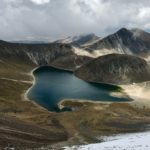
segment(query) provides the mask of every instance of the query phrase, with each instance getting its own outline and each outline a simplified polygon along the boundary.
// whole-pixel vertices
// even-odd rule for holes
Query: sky
[[[140,28],[144,30],[150,31],[150,0],[0,0],[0,39],[3,40],[15,41],[16,40],[47,40],[52,41],[52,40],[64,38],[70,36],[83,34],[94,33],[99,36],[102,37],[114,32],[120,28],[124,27],[129,28]]]

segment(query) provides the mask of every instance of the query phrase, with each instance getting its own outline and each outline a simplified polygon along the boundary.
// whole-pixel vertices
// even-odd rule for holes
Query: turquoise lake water
[[[35,79],[35,83],[32,87],[28,93],[28,97],[29,99],[34,101],[40,105],[51,111],[60,111],[57,105],[62,99],[77,99],[99,101],[117,102],[128,101],[128,99],[124,98],[120,98],[111,96],[110,93],[118,90],[119,89],[117,86],[99,83],[92,83],[86,82],[80,79],[75,76],[71,72],[57,69],[52,67],[46,67],[48,66],[44,67],[41,67],[36,70],[33,72]],[[65,110],[69,110],[69,108],[67,109]]]

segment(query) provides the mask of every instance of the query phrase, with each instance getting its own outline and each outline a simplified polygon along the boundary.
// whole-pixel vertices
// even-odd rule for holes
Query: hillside
[[[29,44],[13,43],[2,41],[0,41],[0,60],[5,62],[14,63],[24,63],[28,65],[40,66],[43,65],[54,65],[59,68],[60,67],[63,69],[70,70],[74,70],[76,67],[81,65],[85,63],[89,60],[91,60],[91,58],[87,56],[82,56],[78,55],[74,52],[74,48],[71,45],[67,44],[56,43],[44,44]],[[52,64],[54,63],[53,62],[57,60],[58,59],[57,63]],[[63,61],[67,62],[63,64],[63,67],[62,65]],[[61,59],[62,57],[62,61]]]
[[[134,56],[122,54],[109,54],[111,55],[107,55],[99,57],[93,60],[79,68],[74,72],[76,76],[82,79],[87,81],[100,82],[118,84],[128,84],[133,83],[146,81],[150,80],[150,67],[145,60],[142,59]]]

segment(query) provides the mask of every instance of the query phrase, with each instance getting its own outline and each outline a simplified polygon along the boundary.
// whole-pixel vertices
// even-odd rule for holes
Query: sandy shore
[[[145,107],[150,108],[150,80],[149,82],[137,83],[136,83],[129,85],[121,85],[121,86],[124,90],[125,93],[135,101],[131,102],[131,104],[139,107]]]
[[[35,78],[33,74],[33,72],[39,67],[35,68],[28,73],[29,76],[32,77],[32,81],[31,82],[32,86],[28,89],[26,89],[28,90],[23,93],[24,100],[30,101],[27,96],[29,91],[30,91],[30,90],[35,84]]]
[[[35,68],[28,73],[29,76],[32,77],[32,81],[30,81],[31,85],[31,87],[26,90],[22,95],[22,99],[25,101],[29,101],[30,102],[36,106],[40,109],[44,110],[48,110],[37,103],[33,100],[30,100],[28,97],[28,93],[36,83],[36,81],[33,73],[35,73],[33,72],[39,68],[41,67],[37,67]]]

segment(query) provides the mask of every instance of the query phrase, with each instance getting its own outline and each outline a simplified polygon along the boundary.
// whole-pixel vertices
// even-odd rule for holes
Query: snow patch
[[[75,47],[73,47],[73,51],[76,55],[83,56],[93,57],[95,56],[91,53],[85,50]]]
[[[142,133],[136,133],[130,134],[118,135],[104,138],[104,142],[95,144],[91,144],[83,146],[77,146],[69,147],[65,147],[65,150],[150,150],[150,132],[144,132]]]
[[[95,58],[105,55],[112,54],[112,53],[116,53],[117,52],[113,49],[109,50],[108,49],[94,50],[91,52],[88,51],[80,48],[74,47],[73,48],[73,52],[77,55],[82,56],[86,56],[90,57]]]
[[[109,50],[107,49],[103,49],[101,50],[95,50],[90,54],[94,55],[92,56],[96,58],[97,57],[110,54],[116,53],[117,52],[113,49]]]

